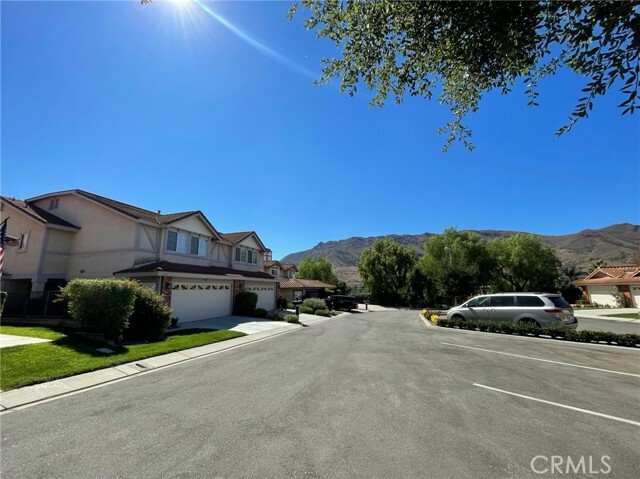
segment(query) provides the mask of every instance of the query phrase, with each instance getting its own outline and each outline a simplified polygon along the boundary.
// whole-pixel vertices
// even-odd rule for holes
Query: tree
[[[312,257],[304,258],[298,267],[297,277],[303,279],[314,279],[329,284],[336,285],[338,281],[337,277],[333,271],[331,263],[325,258],[321,257],[316,259]]]
[[[542,244],[537,236],[529,234],[517,234],[510,237],[491,241],[487,247],[496,265],[497,278],[494,282],[494,289],[500,290],[523,291],[547,291],[556,290],[560,275],[559,270],[561,264],[554,251],[551,247]]]
[[[590,268],[590,272],[594,271],[599,268],[608,266],[607,265],[607,263],[605,260],[601,259],[599,260],[597,260],[591,263]]]
[[[387,305],[403,304],[409,299],[410,291],[409,292],[410,275],[414,268],[417,260],[415,251],[408,247],[404,247],[389,238],[377,239],[371,248],[365,248],[362,253],[357,267],[366,289],[371,295],[372,301]]]
[[[569,130],[579,119],[587,117],[596,97],[606,94],[615,85],[623,94],[622,114],[633,113],[640,105],[638,90],[640,82],[640,22],[639,3],[634,1],[601,1],[559,2],[548,0],[513,2],[482,1],[470,2],[453,1],[321,0],[300,0],[306,12],[305,28],[316,31],[318,37],[333,41],[341,52],[341,57],[323,60],[323,69],[318,84],[328,84],[333,78],[340,79],[340,91],[354,96],[361,85],[376,93],[370,104],[380,107],[390,95],[400,104],[405,94],[431,99],[437,91],[439,101],[449,107],[454,119],[437,133],[448,133],[444,150],[458,139],[471,149],[470,132],[461,122],[468,113],[477,111],[481,97],[496,88],[506,94],[519,81],[525,83],[529,106],[537,106],[537,86],[540,80],[562,68],[568,68],[588,81],[567,124],[557,131],[557,136]],[[297,1],[290,10],[290,19],[299,6]]]
[[[453,227],[445,230],[442,235],[432,236],[425,241],[425,249],[424,254],[419,263],[420,270],[424,275],[433,279],[439,296],[446,297],[450,299],[465,298],[474,294],[483,286],[487,286],[492,278],[493,268],[493,263],[484,240],[476,233],[460,231]]]

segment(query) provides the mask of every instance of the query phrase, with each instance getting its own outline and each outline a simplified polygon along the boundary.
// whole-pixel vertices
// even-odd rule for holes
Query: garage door
[[[596,303],[599,305],[603,305],[616,306],[616,300],[613,295],[618,292],[618,288],[615,286],[588,286],[589,295],[591,303]]]
[[[245,283],[245,291],[253,292],[258,295],[257,308],[262,308],[268,311],[275,310],[276,292],[276,287],[275,283],[268,283]]]
[[[180,322],[185,322],[216,317],[227,316],[231,314],[231,298],[232,286],[231,282],[179,282],[175,281],[172,287],[171,306],[174,311],[174,316],[180,318]]]
[[[634,304],[636,308],[640,308],[640,286],[632,286],[631,289],[632,297],[633,295]]]

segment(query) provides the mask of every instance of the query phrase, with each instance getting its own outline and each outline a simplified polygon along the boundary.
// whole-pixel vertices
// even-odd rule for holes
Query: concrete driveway
[[[177,329],[207,329],[230,330],[240,332],[247,334],[253,334],[281,328],[286,329],[295,329],[300,327],[297,324],[287,323],[283,321],[272,321],[264,319],[236,316],[226,316],[228,317],[215,318],[196,321],[182,322],[178,323]],[[308,315],[301,315],[301,320],[304,324],[304,316]]]
[[[51,341],[52,340],[31,337],[19,336],[12,335],[0,334],[0,349],[15,346],[23,345],[32,344]]]

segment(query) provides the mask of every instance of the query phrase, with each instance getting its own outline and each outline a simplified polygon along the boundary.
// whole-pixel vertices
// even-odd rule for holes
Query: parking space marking
[[[445,342],[440,342],[440,344],[469,349],[498,354],[516,357],[526,359],[562,365],[579,368],[615,374],[636,377],[640,378],[640,374],[629,373],[625,372],[592,367],[570,363],[563,362],[539,358],[531,357],[510,353],[486,349],[468,346],[461,345]]]
[[[640,422],[633,421],[631,420],[605,414],[589,410],[575,407],[564,404],[554,402],[532,397],[484,385],[476,383],[472,385],[479,387],[517,397],[531,400],[555,406],[588,414],[634,425],[640,427]]]

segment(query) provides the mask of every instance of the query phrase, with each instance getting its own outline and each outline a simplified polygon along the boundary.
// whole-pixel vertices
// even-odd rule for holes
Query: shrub
[[[365,303],[365,301],[369,301],[369,294],[367,293],[362,292],[359,292],[355,293],[351,293],[353,294],[351,295],[357,299],[359,303]]]
[[[315,314],[319,316],[327,317],[331,317],[331,314],[329,310],[327,309],[320,309],[315,311]]]
[[[119,340],[123,331],[128,325],[128,320],[134,309],[136,291],[139,287],[138,283],[128,280],[104,279],[74,279],[61,289],[59,297],[67,302],[68,311],[72,318],[83,327],[104,333],[107,338]]]
[[[629,308],[633,307],[631,300],[631,298],[623,293],[623,292],[620,291],[613,295],[615,299],[616,303],[617,308]]]
[[[309,308],[311,308],[314,312],[321,309],[327,309],[327,305],[324,300],[323,300],[319,298],[308,298],[303,301],[302,306]]]
[[[288,307],[288,303],[287,299],[281,296],[277,298],[276,305],[277,309],[287,309]]]
[[[484,321],[470,321],[442,318],[436,323],[440,326],[445,327],[521,335],[546,336],[557,339],[590,343],[591,342],[603,342],[632,347],[640,344],[640,335],[636,334],[619,334],[607,332],[585,330],[581,331],[561,327],[541,328],[536,325],[525,323],[503,323]]]
[[[283,311],[276,311],[273,313],[268,315],[267,318],[273,321],[284,321],[284,319],[287,313]]]
[[[164,299],[161,295],[150,289],[138,285],[135,295],[134,309],[132,314],[129,319],[129,326],[124,331],[124,338],[145,341],[156,341],[163,338],[172,322],[172,310],[166,303]]]
[[[1,316],[3,311],[4,305],[8,296],[8,293],[4,291],[0,291],[0,316]]]
[[[253,313],[253,315],[251,316],[258,318],[267,318],[268,314],[268,311],[262,308],[257,308]]]
[[[314,310],[312,308],[304,306],[300,306],[299,311],[300,313],[309,314],[314,314]]]
[[[284,321],[285,321],[289,323],[299,323],[299,319],[297,315],[293,314],[288,314],[284,316]]]
[[[252,316],[256,308],[257,303],[258,299],[258,294],[251,292],[244,291],[240,292],[236,296],[234,306],[234,315],[245,316]]]

